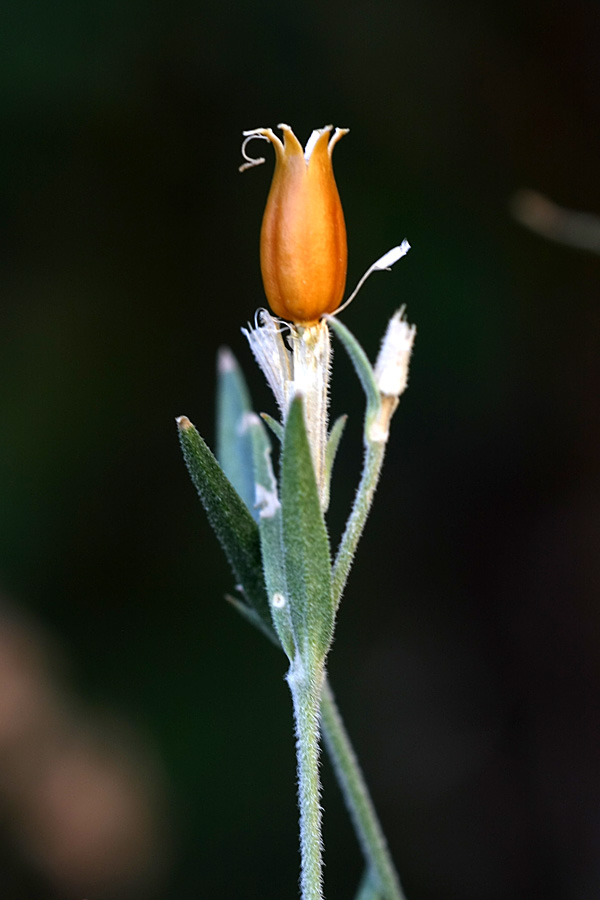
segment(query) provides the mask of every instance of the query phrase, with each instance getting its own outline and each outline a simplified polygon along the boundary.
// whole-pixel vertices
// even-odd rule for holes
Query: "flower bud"
[[[345,287],[347,263],[347,244],[344,217],[332,167],[331,156],[334,145],[348,129],[337,129],[330,138],[331,126],[314,131],[304,151],[292,130],[286,125],[279,125],[284,134],[284,143],[268,128],[245,133],[247,137],[263,137],[274,145],[276,158],[275,169],[263,219],[260,244],[261,269],[266,296],[275,315],[303,325],[315,324],[325,313],[332,313],[341,303]]]
[[[388,324],[377,359],[374,373],[376,383],[381,394],[398,398],[404,391],[407,385],[409,364],[416,333],[416,326],[408,324],[404,318],[404,306],[393,315]]]

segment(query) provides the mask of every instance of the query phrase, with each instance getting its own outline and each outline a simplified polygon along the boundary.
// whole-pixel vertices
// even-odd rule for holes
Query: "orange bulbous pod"
[[[345,289],[347,265],[347,240],[343,212],[333,172],[331,157],[334,145],[348,129],[336,129],[331,137],[332,125],[314,132],[304,150],[289,126],[279,125],[284,133],[284,143],[269,129],[258,129],[246,135],[264,137],[274,145],[276,158],[275,169],[263,219],[260,242],[261,269],[266,296],[275,315],[302,325],[312,325],[327,313],[332,313],[341,303]]]

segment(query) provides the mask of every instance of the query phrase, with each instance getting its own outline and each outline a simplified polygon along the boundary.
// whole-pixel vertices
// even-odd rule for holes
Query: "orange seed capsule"
[[[275,315],[302,325],[314,324],[326,313],[332,313],[341,303],[345,287],[347,264],[347,241],[343,212],[332,168],[331,156],[334,145],[348,129],[336,129],[331,137],[332,126],[314,131],[304,151],[289,125],[278,125],[284,133],[284,143],[269,129],[258,129],[245,135],[266,138],[273,144],[276,156],[275,169],[262,223],[260,246],[261,269],[266,296]]]

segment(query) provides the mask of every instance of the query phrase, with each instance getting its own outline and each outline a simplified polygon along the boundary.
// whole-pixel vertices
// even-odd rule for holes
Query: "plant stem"
[[[358,891],[355,897],[355,900],[385,900],[380,891],[378,879],[374,875],[368,868],[365,871],[359,886]]]
[[[301,900],[323,900],[322,887],[322,852],[319,765],[320,720],[320,700],[323,681],[323,664],[315,665],[315,671],[308,671],[298,654],[290,666],[287,678],[292,695],[295,721],[298,783],[298,800],[300,812]]]
[[[321,708],[323,737],[341,789],[367,864],[377,879],[385,900],[406,900],[391,858],[385,837],[357,759],[338,709],[329,683],[325,680],[323,686],[321,701]]]
[[[361,478],[350,515],[338,549],[333,570],[333,594],[335,606],[339,604],[349,573],[354,555],[373,501],[383,462],[386,446],[386,441],[366,441],[365,456]]]

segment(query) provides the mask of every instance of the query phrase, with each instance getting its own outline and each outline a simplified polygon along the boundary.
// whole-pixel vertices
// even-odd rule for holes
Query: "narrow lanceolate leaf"
[[[252,441],[248,431],[248,418],[252,413],[250,396],[242,373],[235,357],[228,348],[221,348],[218,358],[216,456],[225,474],[239,495],[253,515],[254,487]]]
[[[264,584],[258,528],[247,507],[224,473],[210,450],[188,418],[182,415],[177,421],[183,454],[188,470],[202,502],[211,525],[224,550],[237,582],[241,585],[247,603],[254,609],[267,633],[272,632],[270,611]]]
[[[281,443],[283,439],[283,427],[280,423],[268,414],[263,412],[260,415],[262,419],[267,425]]]
[[[277,635],[272,628],[268,629],[266,625],[253,607],[249,605],[246,601],[238,597],[230,595],[225,595],[225,600],[248,622],[264,634],[276,647],[280,647],[280,643]]]
[[[356,339],[343,323],[338,319],[331,316],[327,318],[328,325],[342,342],[349,356],[361,383],[367,399],[367,406],[365,420],[365,434],[368,430],[368,427],[378,414],[381,406],[381,397],[373,369],[364,351]]]
[[[264,577],[274,626],[281,643],[290,661],[294,658],[295,652],[282,542],[282,512],[271,460],[271,443],[265,427],[258,416],[254,416],[250,422],[249,432],[251,436],[254,456],[255,504],[258,514],[258,523],[261,545]]]
[[[323,510],[327,511],[329,505],[331,480],[334,462],[342,435],[347,421],[347,415],[341,415],[335,422],[328,437],[325,458],[325,483],[323,503]]]
[[[292,624],[298,650],[306,664],[313,666],[322,662],[330,645],[333,631],[334,609],[332,598],[331,565],[328,538],[321,509],[305,424],[302,398],[297,396],[291,404],[286,423],[282,457],[281,495],[285,568]]]

